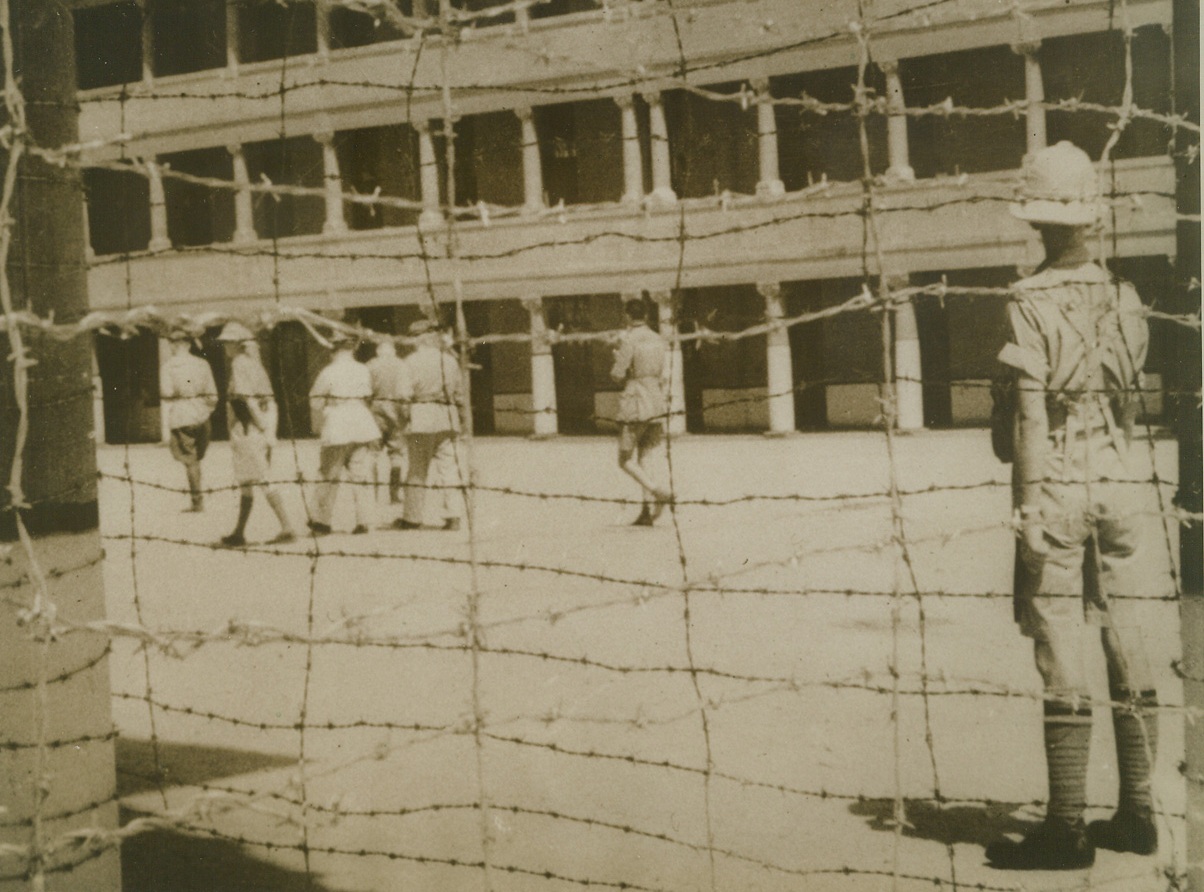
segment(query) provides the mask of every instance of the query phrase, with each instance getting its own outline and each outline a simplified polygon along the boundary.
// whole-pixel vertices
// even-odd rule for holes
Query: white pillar
[[[905,100],[899,70],[898,60],[887,59],[878,61],[878,65],[885,75],[888,107],[887,133],[888,139],[888,162],[887,177],[902,182],[910,182],[915,180],[914,170],[910,165],[907,121]]]
[[[315,28],[317,55],[324,57],[328,56],[330,49],[330,14],[331,8],[328,0],[316,0],[313,4],[316,21]]]
[[[924,425],[921,353],[917,321],[913,299],[894,304],[893,316],[894,378],[897,416],[896,425],[899,430],[913,430],[922,429]],[[906,276],[892,276],[886,281],[892,291],[908,287],[909,281]]]
[[[660,334],[669,342],[670,364],[669,387],[669,407],[668,432],[675,435],[686,432],[684,379],[682,350],[678,332],[676,315],[672,291],[657,291],[649,294],[657,305]],[[639,298],[638,294],[624,295],[622,299]]]
[[[780,284],[776,282],[758,283],[757,288],[765,301],[765,313],[767,321],[775,326],[766,335],[768,409],[769,413],[769,433],[774,434],[785,434],[795,431],[794,377],[788,331],[782,324],[784,313]]]
[[[239,0],[226,0],[225,11],[226,33],[226,69],[229,76],[237,75],[240,58],[240,19],[239,15],[240,5]]]
[[[418,223],[419,228],[431,228],[443,225],[444,219],[440,207],[439,179],[435,148],[429,121],[423,120],[415,123],[419,138],[419,156],[421,199],[423,206]]]
[[[258,237],[254,227],[252,194],[249,188],[249,176],[244,153],[240,144],[226,146],[232,160],[232,180],[237,186],[234,196],[235,206],[235,229],[233,236],[233,243],[246,243],[255,241]]]
[[[759,180],[756,187],[758,196],[767,199],[779,198],[785,194],[784,184],[780,178],[780,171],[775,111],[770,90],[769,80],[765,77],[752,81],[752,86],[757,94],[757,121],[759,156]]]
[[[621,134],[624,180],[622,203],[637,206],[643,203],[644,195],[643,168],[638,128],[633,95],[624,94],[614,97],[621,114]]]
[[[1047,146],[1046,113],[1044,106],[1045,96],[1041,66],[1037,54],[1040,47],[1039,39],[1015,44],[1012,49],[1023,56],[1025,68],[1026,100],[1026,152],[1031,155]]]
[[[152,82],[154,77],[153,63],[154,51],[154,40],[153,19],[149,9],[148,0],[139,0],[138,6],[141,18],[141,58],[142,81],[148,84]]]
[[[149,246],[150,251],[162,251],[170,248],[171,244],[169,236],[165,192],[159,167],[156,162],[147,160],[146,169],[148,178],[150,209],[150,227],[151,231]]]
[[[81,202],[83,233],[83,239],[85,247],[85,254],[86,260],[92,261],[95,257],[95,253],[90,240],[90,226],[89,209],[86,194],[84,198]]]
[[[524,210],[528,213],[536,213],[544,208],[542,169],[538,139],[532,108],[524,106],[514,109],[521,125],[522,164],[524,179]]]
[[[650,124],[652,175],[652,191],[649,197],[652,201],[665,205],[676,204],[677,197],[672,188],[671,179],[670,151],[666,121],[660,92],[650,92],[643,94],[650,111]]]
[[[314,139],[322,146],[325,200],[325,222],[323,228],[323,234],[342,234],[348,230],[344,215],[342,181],[337,153],[334,143],[334,134],[329,131],[313,133]]]
[[[542,297],[528,297],[523,299],[523,304],[530,316],[532,393],[532,404],[534,423],[534,437],[541,438],[555,436],[558,432],[558,422],[554,364],[552,348],[548,339]]]
[[[100,374],[97,360],[95,339],[93,339],[93,346],[91,358],[91,373],[93,408],[94,442],[98,446],[106,443],[106,431],[104,411],[104,395],[103,380]]]

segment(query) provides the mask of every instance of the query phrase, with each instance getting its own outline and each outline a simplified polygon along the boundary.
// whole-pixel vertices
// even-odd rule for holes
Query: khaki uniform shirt
[[[404,360],[407,376],[401,387],[408,389],[408,393],[399,394],[399,398],[410,403],[410,420],[408,432],[415,433],[459,432],[461,427],[459,407],[463,389],[461,372],[456,358],[452,354],[433,345],[421,344]]]
[[[668,410],[662,380],[668,348],[662,337],[642,323],[625,331],[616,352],[611,378],[624,385],[619,404],[618,421],[624,423],[663,419]]]
[[[160,395],[167,414],[170,429],[196,426],[208,421],[218,402],[217,391],[211,368],[205,360],[192,354],[172,355],[160,368]]]
[[[322,445],[339,445],[372,443],[380,438],[380,431],[369,408],[372,395],[371,377],[368,368],[349,353],[337,353],[334,359],[319,374],[311,390],[310,397],[311,414],[315,425],[320,427]]]
[[[373,397],[372,411],[383,433],[389,435],[395,432],[400,422],[397,405],[399,395],[409,392],[408,374],[404,360],[392,354],[383,354],[374,357],[366,363],[370,374]]]

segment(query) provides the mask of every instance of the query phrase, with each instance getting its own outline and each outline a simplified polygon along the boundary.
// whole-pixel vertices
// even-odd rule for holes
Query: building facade
[[[657,305],[661,332],[731,332],[841,305],[882,275],[899,285],[1003,288],[1041,257],[1032,233],[1005,212],[1024,153],[1065,138],[1100,158],[1124,95],[1128,24],[1136,107],[1171,113],[1170,0],[1127,0],[1121,9],[1103,0],[1035,1],[1019,9],[984,0],[879,7],[864,45],[854,27],[858,4],[763,0],[633,0],[624,4],[560,0],[525,7],[477,0],[454,4],[464,16],[453,30],[446,10],[417,31],[341,4],[244,0],[86,2],[74,13],[91,248],[90,294],[98,310],[150,306],[166,311],[240,313],[274,305],[337,309],[368,327],[396,333],[433,306],[461,305],[466,334],[532,334],[473,350],[472,408],[477,433],[589,433],[605,428],[617,402],[605,342],[548,339],[546,332],[589,333],[620,327],[623,297],[644,294]],[[709,338],[677,347],[673,387],[678,430],[784,432],[874,425],[885,354],[880,315],[861,310],[740,339]],[[1004,302],[998,295],[922,295],[891,314],[889,350],[898,380],[901,428],[980,424],[990,414],[987,384],[1003,334]],[[1102,175],[1115,200],[1104,240],[1115,265],[1152,304],[1170,288],[1176,224],[1170,127],[1140,118],[1126,126]],[[149,333],[135,339],[98,338],[97,355],[109,442],[158,439],[157,340]],[[285,323],[272,332],[266,353],[284,410],[285,434],[308,434],[304,395],[324,354],[302,328]],[[856,113],[822,105],[852,103],[865,51],[865,87],[884,102],[861,126]],[[1157,418],[1163,355],[1155,323],[1147,413]],[[872,176],[876,246],[867,251],[866,175]],[[433,14],[417,1],[396,6],[406,17]],[[950,114],[903,114],[949,101]],[[262,184],[302,188],[284,193],[258,190]]]

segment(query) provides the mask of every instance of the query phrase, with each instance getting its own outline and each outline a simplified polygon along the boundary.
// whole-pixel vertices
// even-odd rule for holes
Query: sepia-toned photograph
[[[1191,0],[0,0],[0,892],[1204,892],[1204,538],[1202,530],[1199,3]]]

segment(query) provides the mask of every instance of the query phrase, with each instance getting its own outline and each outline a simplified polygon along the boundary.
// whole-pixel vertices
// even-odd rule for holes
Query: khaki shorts
[[[198,425],[182,427],[172,429],[169,445],[170,452],[176,460],[186,465],[198,462],[205,457],[210,440],[210,425],[208,421]]]
[[[659,420],[625,422],[621,424],[619,436],[619,453],[621,464],[637,452],[641,457],[645,453],[660,445],[664,438],[664,422]]]

